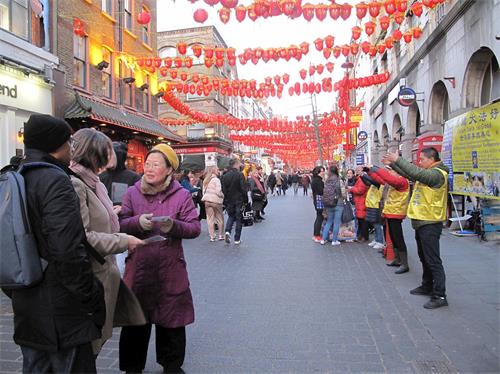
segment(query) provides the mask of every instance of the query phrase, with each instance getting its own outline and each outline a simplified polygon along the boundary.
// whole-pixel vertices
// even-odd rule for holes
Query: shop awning
[[[89,118],[118,126],[141,132],[158,137],[162,137],[168,140],[185,143],[185,139],[173,133],[164,127],[156,120],[146,117],[123,108],[119,108],[105,102],[77,94],[74,103],[67,108],[65,115],[65,119],[76,119]]]

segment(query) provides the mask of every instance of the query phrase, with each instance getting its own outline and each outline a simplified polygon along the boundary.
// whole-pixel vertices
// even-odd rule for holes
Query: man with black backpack
[[[24,373],[96,373],[96,366],[90,342],[100,337],[105,318],[105,309],[103,287],[93,274],[88,253],[84,246],[85,234],[81,219],[78,199],[68,174],[73,142],[69,125],[64,121],[48,115],[32,115],[24,127],[24,142],[26,149],[26,157],[21,166],[26,168],[21,173],[24,178],[28,217],[36,242],[39,255],[47,264],[40,282],[29,287],[16,287],[4,290],[12,300],[14,315],[14,341],[22,347]],[[30,165],[35,162],[46,164]]]

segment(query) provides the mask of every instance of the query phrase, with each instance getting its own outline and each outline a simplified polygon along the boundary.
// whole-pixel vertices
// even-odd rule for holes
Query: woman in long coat
[[[173,149],[167,145],[161,144],[154,147],[147,155],[144,167],[144,177],[133,186],[129,188],[123,199],[120,220],[121,231],[144,239],[161,236],[163,239],[149,243],[127,257],[124,277],[126,284],[133,290],[140,302],[148,322],[145,326],[124,327],[121,332],[119,357],[121,371],[141,373],[145,366],[152,324],[155,324],[157,362],[163,366],[164,372],[182,372],[181,367],[184,361],[186,340],[185,327],[194,322],[194,310],[192,296],[190,289],[186,264],[182,246],[182,239],[195,238],[200,234],[201,228],[197,212],[190,193],[173,179],[173,172],[178,166],[178,158]]]
[[[80,201],[80,212],[88,241],[106,261],[102,265],[92,258],[92,266],[94,273],[104,287],[106,308],[106,321],[102,329],[102,337],[92,342],[93,352],[97,356],[102,346],[112,335],[113,326],[142,325],[146,323],[141,307],[137,299],[131,291],[121,280],[120,275],[114,255],[125,251],[141,250],[142,241],[136,237],[119,232],[119,222],[106,188],[100,181],[97,175],[107,164],[113,151],[110,139],[105,134],[89,128],[77,131],[73,137],[76,143],[70,168],[76,174],[70,178]]]

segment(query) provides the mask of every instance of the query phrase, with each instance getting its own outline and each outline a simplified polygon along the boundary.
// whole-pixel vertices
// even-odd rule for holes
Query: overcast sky
[[[287,47],[292,44],[298,45],[305,41],[311,43],[309,55],[305,56],[298,63],[294,58],[287,62],[281,59],[276,62],[272,60],[265,63],[261,61],[256,65],[250,62],[245,65],[237,64],[239,79],[255,79],[261,83],[266,76],[282,75],[286,73],[290,74],[290,82],[284,90],[282,99],[273,99],[269,102],[275,113],[293,118],[297,115],[306,115],[311,113],[310,95],[305,95],[289,97],[288,92],[288,86],[296,81],[303,82],[299,75],[299,70],[308,68],[311,63],[315,65],[332,61],[335,65],[333,73],[334,82],[342,75],[340,66],[344,60],[343,56],[338,59],[331,57],[327,61],[321,52],[317,52],[314,47],[313,42],[318,37],[322,38],[332,34],[335,38],[335,46],[350,42],[351,30],[355,20],[354,11],[348,21],[343,21],[340,17],[336,22],[328,17],[322,22],[314,18],[310,23],[302,19],[290,20],[284,16],[258,20],[254,22],[246,18],[241,24],[236,20],[232,11],[230,22],[225,25],[220,21],[216,10],[220,8],[220,4],[212,8],[203,1],[199,0],[193,4],[186,0],[157,0],[158,24],[158,31],[163,31],[202,26],[215,25],[228,46],[236,48],[238,54],[242,52],[244,48],[252,48]],[[317,97],[318,113],[329,112],[332,108],[332,104],[336,99],[334,93],[320,93]],[[194,11],[199,8],[205,8],[209,14],[209,18],[203,25],[194,21],[193,16]],[[329,74],[325,68],[323,75],[315,75],[317,82]],[[239,4],[250,5],[249,1],[243,2]],[[354,0],[348,0],[349,3],[354,4]]]

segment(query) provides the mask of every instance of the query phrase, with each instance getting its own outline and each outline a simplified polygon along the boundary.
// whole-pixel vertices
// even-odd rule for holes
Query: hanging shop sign
[[[351,122],[355,122],[359,123],[362,122],[363,118],[363,115],[361,110],[352,110],[350,114],[350,118]]]
[[[476,196],[481,198],[500,199],[500,172],[498,166],[500,162],[500,108],[500,102],[481,107],[449,120],[445,124],[442,155],[443,161],[450,169],[450,174],[452,178],[450,185],[450,191],[457,194]]]
[[[361,142],[367,139],[368,137],[368,133],[365,131],[360,131],[358,134],[358,140]]]
[[[364,165],[365,163],[365,155],[363,154],[357,154],[356,157],[356,165]]]
[[[412,88],[406,87],[400,90],[397,97],[399,104],[405,107],[409,107],[410,106],[414,103],[416,102],[416,93]]]

